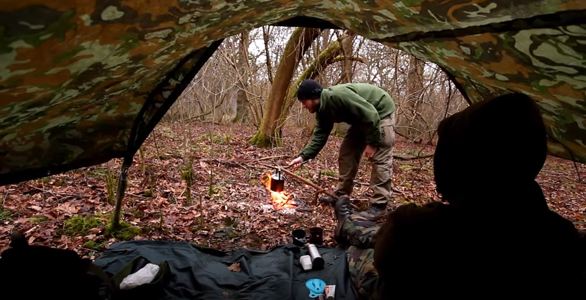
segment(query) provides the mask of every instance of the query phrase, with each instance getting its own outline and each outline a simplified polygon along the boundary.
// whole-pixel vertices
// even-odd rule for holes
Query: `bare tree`
[[[320,29],[308,28],[298,28],[293,33],[286,45],[282,58],[277,69],[270,93],[265,106],[266,108],[261,125],[257,132],[251,139],[251,143],[255,145],[265,147],[280,144],[281,133],[277,125],[277,121],[281,113],[285,100],[291,79],[300,60],[313,41],[320,33]]]
[[[403,133],[403,135],[413,139],[418,139],[421,134],[421,126],[420,122],[421,120],[419,110],[421,104],[424,87],[424,80],[423,76],[424,68],[424,63],[415,57],[410,55],[409,60],[409,65],[407,75],[406,91],[407,95],[404,99],[402,107],[403,112],[403,116],[397,126],[397,131]]]
[[[314,118],[302,110],[300,106],[295,106],[294,89],[302,79],[314,78],[326,86],[344,82],[369,82],[387,90],[395,100],[398,108],[398,132],[407,139],[420,142],[432,141],[438,123],[446,116],[461,109],[467,105],[449,78],[434,64],[420,61],[404,52],[350,33],[339,30],[294,29],[285,27],[267,26],[227,38],[198,74],[166,116],[164,120],[210,120],[218,122],[235,120],[244,125],[253,125],[258,131],[252,140],[258,144],[270,145],[278,143],[283,128],[290,125],[301,126],[310,128]]]
[[[249,120],[249,102],[248,97],[246,92],[248,88],[249,82],[250,63],[248,58],[249,54],[248,49],[250,43],[249,40],[249,33],[245,32],[240,35],[239,51],[238,64],[241,68],[236,68],[239,76],[239,80],[237,84],[238,88],[236,95],[236,113],[233,122],[241,122]]]

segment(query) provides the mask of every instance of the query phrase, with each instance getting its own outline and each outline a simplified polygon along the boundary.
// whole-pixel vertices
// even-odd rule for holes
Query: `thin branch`
[[[582,180],[578,165],[575,157],[573,153],[570,148],[565,145],[555,138],[554,138],[567,152],[569,155],[576,171],[576,173],[578,178],[578,182],[582,183]],[[551,136],[553,135],[548,135]]]
[[[188,122],[201,117],[206,116],[214,112],[216,108],[223,104],[224,100],[224,97],[218,104],[212,107],[209,111],[193,116],[191,116],[184,120]]]
[[[272,85],[273,82],[272,67],[270,55],[268,41],[269,43],[269,32],[264,25],[263,27],[262,25],[263,37],[265,54],[266,58],[267,74],[269,81]]]
[[[292,178],[302,182],[314,188],[319,192],[323,193],[335,199],[339,198],[338,197],[338,196],[328,191],[314,183],[304,178],[297,175],[290,171],[285,168],[282,168],[261,163],[257,163],[257,168],[262,167],[274,169],[279,169],[284,172],[291,176]]]
[[[2,203],[0,203],[0,210],[4,208],[4,206],[5,202],[8,197],[9,193],[9,192],[8,188],[5,192],[5,193],[2,199]]]
[[[434,154],[429,154],[421,155],[421,152],[420,152],[415,156],[406,156],[395,154],[394,153],[393,158],[403,161],[408,161],[422,159],[429,158],[434,156]]]
[[[370,184],[365,182],[355,181],[354,182],[355,185],[364,186],[370,186]],[[391,187],[391,189],[392,191],[400,194],[404,196],[405,196],[404,192],[393,187]],[[321,175],[327,178],[332,179],[333,179],[337,180],[338,178],[339,177],[328,175],[323,174]]]
[[[247,166],[240,162],[237,162],[233,160],[224,160],[212,158],[207,158],[209,159],[201,159],[198,161],[207,162],[217,162],[215,163],[226,165],[230,167],[239,167],[245,169],[247,168]]]
[[[257,159],[257,161],[261,161],[273,159],[277,158],[281,158],[290,157],[287,155],[274,155],[276,156],[271,156]]]

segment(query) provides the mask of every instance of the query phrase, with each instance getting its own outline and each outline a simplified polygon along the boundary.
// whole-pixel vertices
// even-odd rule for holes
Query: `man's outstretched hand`
[[[300,156],[296,158],[289,162],[288,167],[292,167],[290,166],[296,167],[300,165],[304,161],[302,157]]]
[[[372,158],[377,150],[377,147],[372,146],[370,145],[366,145],[366,147],[363,154],[364,154],[365,157],[370,159],[371,158]]]

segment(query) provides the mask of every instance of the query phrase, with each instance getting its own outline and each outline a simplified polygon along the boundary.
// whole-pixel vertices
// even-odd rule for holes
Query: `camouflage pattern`
[[[541,108],[550,139],[549,148],[550,152],[562,157],[571,158],[582,162],[586,162],[586,72],[586,25],[570,25],[551,28],[515,31],[496,34],[487,33],[460,37],[456,39],[400,43],[398,47],[421,58],[433,61],[442,66],[456,78],[472,102],[476,102],[488,97],[500,95],[509,92],[522,92],[536,100]],[[474,61],[483,61],[476,65]]]
[[[350,215],[344,222],[340,230],[340,234],[345,242],[351,245],[363,248],[373,248],[376,241],[376,234],[381,225],[374,221],[378,218],[368,215],[367,211],[362,212],[357,212]]]
[[[370,248],[366,249],[352,246],[347,249],[347,257],[350,275],[354,286],[357,292],[359,299],[375,299],[378,298],[374,295],[377,291],[378,277],[378,273],[374,265],[374,249]]]
[[[526,92],[539,101],[553,141],[550,151],[554,154],[586,163],[586,71],[586,25],[583,17],[586,7],[586,0],[553,1],[513,0],[483,1],[479,0],[325,1],[221,1],[183,0],[148,2],[135,0],[121,1],[22,0],[4,2],[0,9],[0,184],[102,162],[111,158],[132,155],[223,38],[263,25],[272,24],[299,16],[314,17],[401,49],[438,64],[450,72],[461,85],[472,102],[508,91]]]
[[[372,221],[372,217],[367,215],[363,212],[358,212],[352,214],[346,218],[340,230],[340,238],[351,246],[347,250],[348,266],[352,281],[360,299],[370,299],[377,298],[372,294],[377,291],[378,273],[374,266],[374,245],[376,241],[376,235],[381,225]]]

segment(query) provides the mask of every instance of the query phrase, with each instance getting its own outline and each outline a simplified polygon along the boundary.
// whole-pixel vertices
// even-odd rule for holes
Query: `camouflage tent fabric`
[[[153,128],[225,37],[263,25],[282,23],[310,26],[317,24],[329,24],[406,51],[422,59],[436,63],[447,71],[471,103],[510,91],[524,92],[538,101],[548,128],[551,154],[586,163],[586,0],[500,0],[496,1],[474,0],[318,1],[206,1],[202,0],[120,1],[22,0],[3,2],[0,8],[0,184],[20,181],[103,162],[115,157],[132,157]]]

